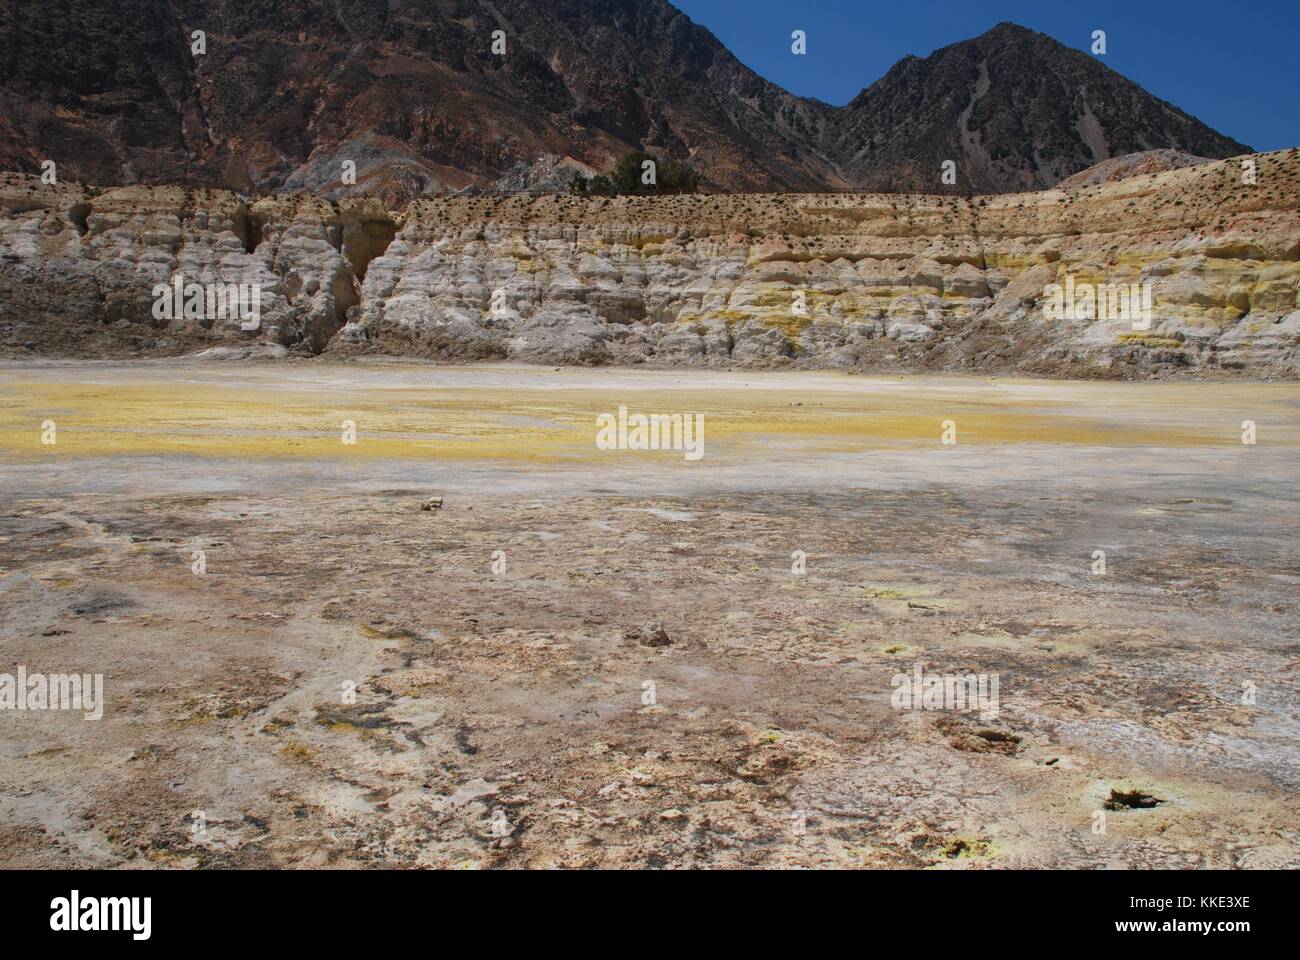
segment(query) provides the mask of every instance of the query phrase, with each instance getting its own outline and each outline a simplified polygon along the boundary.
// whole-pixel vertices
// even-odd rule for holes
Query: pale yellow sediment
[[[171,378],[128,378],[118,383],[22,376],[0,384],[0,459],[25,462],[46,457],[163,454],[232,458],[409,458],[439,460],[574,461],[619,455],[595,448],[596,417],[625,405],[631,413],[704,414],[707,442],[737,446],[791,440],[816,451],[835,452],[896,445],[938,445],[944,421],[955,421],[959,444],[1041,443],[1071,445],[1184,447],[1239,444],[1242,418],[1273,427],[1265,433],[1270,443],[1297,444],[1296,388],[1286,384],[1039,384],[971,378],[857,379],[832,375],[809,376],[795,390],[768,374],[744,389],[679,383],[666,373],[667,388],[650,389],[644,375],[626,377],[626,384],[583,385],[580,378],[556,375],[554,388],[344,386],[267,383],[182,382]],[[54,421],[57,443],[42,444],[44,421]],[[345,421],[355,422],[357,443],[342,443]]]

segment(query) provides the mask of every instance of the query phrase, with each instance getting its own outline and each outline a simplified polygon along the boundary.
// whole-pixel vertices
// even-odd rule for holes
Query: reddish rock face
[[[35,173],[46,158],[57,161],[61,179],[107,184],[171,182],[257,192],[291,188],[330,196],[367,192],[398,208],[414,197],[488,185],[540,157],[567,158],[579,167],[606,169],[619,154],[638,147],[690,162],[711,190],[772,191],[859,188],[970,193],[1042,187],[1111,156],[1149,147],[1176,148],[1209,158],[1235,155],[1248,149],[1158,101],[1090,57],[1011,24],[921,60],[909,57],[842,109],[795,97],[746,69],[713,36],[663,0],[492,0],[261,0],[73,0],[59,5],[0,2],[0,168]],[[942,185],[937,171],[944,158],[957,162],[957,184]],[[496,30],[504,32],[505,55],[492,52]],[[344,161],[355,163],[355,183],[344,182]],[[204,31],[205,51],[197,53],[194,31]]]

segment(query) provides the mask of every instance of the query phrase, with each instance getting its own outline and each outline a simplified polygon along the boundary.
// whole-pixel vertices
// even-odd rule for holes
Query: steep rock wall
[[[1053,375],[1138,376],[1195,372],[1294,377],[1299,374],[1300,152],[1255,156],[1255,183],[1243,182],[1241,161],[1223,161],[1068,190],[967,199],[924,195],[703,195],[660,198],[480,197],[419,201],[399,216],[364,198],[332,202],[301,195],[246,200],[228,192],[134,187],[104,191],[52,185],[12,174],[0,178],[0,350],[10,355],[109,355],[183,352],[208,346],[267,343],[309,354],[397,353],[449,360],[504,359],[550,363],[629,363],[1015,371]],[[221,321],[153,319],[153,288],[179,274],[198,283],[257,283],[263,290],[262,326],[251,332]],[[1147,330],[1120,319],[1048,320],[1042,303],[1048,284],[1150,284],[1154,314]]]
[[[549,363],[790,364],[860,368],[1014,370],[1054,374],[1120,376],[1195,370],[1295,376],[1300,322],[1296,299],[1300,270],[1300,159],[1295,152],[1256,157],[1255,184],[1243,184],[1241,162],[1227,161],[1072,190],[967,199],[911,195],[742,195],[592,200],[563,197],[430,200],[413,203],[394,242],[372,263],[356,310],[332,349],[374,349],[446,358],[499,357]],[[1147,330],[1122,319],[1048,320],[1042,304],[1047,286],[1071,279],[1078,285],[1150,285],[1153,309]]]

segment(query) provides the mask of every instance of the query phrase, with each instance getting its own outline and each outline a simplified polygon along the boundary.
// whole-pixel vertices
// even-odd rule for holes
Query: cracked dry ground
[[[723,493],[670,497],[448,495],[443,510],[419,512],[420,489],[292,496],[93,496],[9,501],[0,520],[0,602],[9,663],[93,665],[105,674],[106,716],[10,714],[0,764],[0,859],[8,866],[874,866],[1298,866],[1296,556],[1271,519],[1227,498],[1088,490],[1083,492],[935,487],[787,495]],[[892,710],[890,678],[919,661],[932,671],[1000,674],[1000,716]],[[1107,577],[1089,574],[1097,529],[1126,542]],[[652,620],[663,623],[672,645],[645,647],[627,634]],[[808,552],[807,576],[791,575],[793,549]],[[193,548],[206,551],[207,574],[191,573]],[[1245,680],[1258,687],[1254,705],[1240,703]],[[499,577],[489,567],[499,549],[509,565]]]

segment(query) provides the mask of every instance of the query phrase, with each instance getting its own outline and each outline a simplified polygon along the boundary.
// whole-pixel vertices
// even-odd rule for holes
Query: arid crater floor
[[[277,364],[33,362],[0,366],[0,671],[103,673],[103,719],[62,711],[0,711],[0,866],[387,866],[1300,867],[1300,397],[1294,383],[1080,383],[969,377],[859,377],[830,373],[563,369],[304,360]],[[703,413],[705,456],[596,449],[595,418],[624,406],[634,413]],[[892,678],[920,666],[935,673],[997,675],[997,718],[953,710],[895,710]],[[656,621],[672,642],[647,646]],[[1257,443],[1242,444],[1244,420],[1255,423]]]

